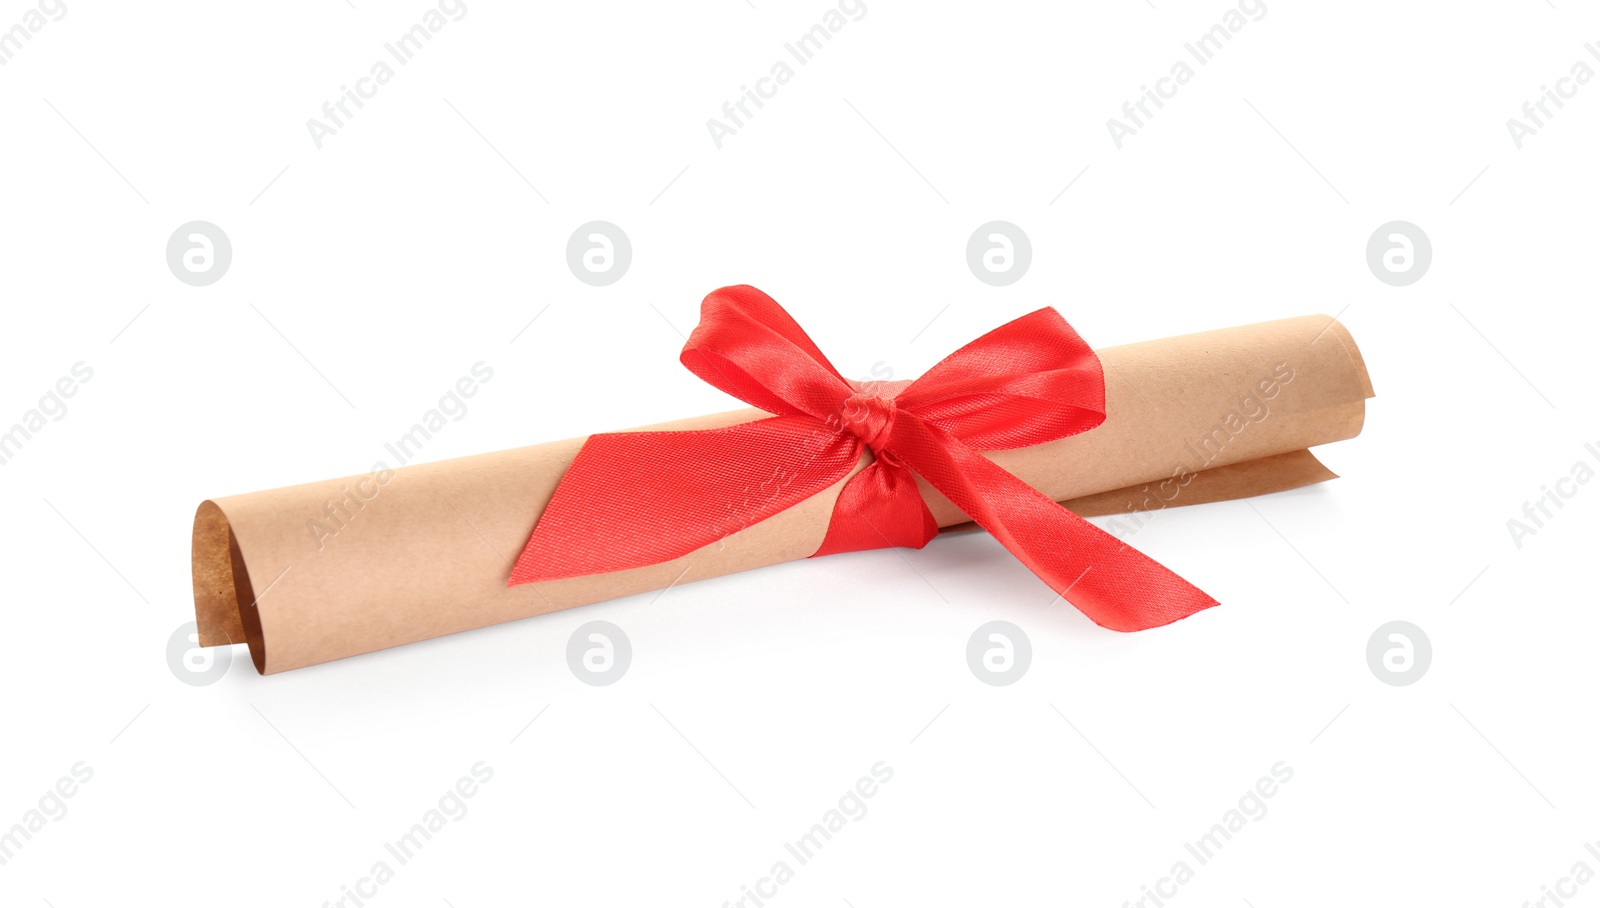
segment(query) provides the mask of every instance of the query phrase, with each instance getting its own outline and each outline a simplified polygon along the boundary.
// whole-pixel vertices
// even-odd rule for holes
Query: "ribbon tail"
[[[844,477],[859,461],[861,442],[835,432],[806,416],[781,416],[716,429],[598,434],[587,439],[557,486],[510,574],[508,586],[644,567],[681,557],[767,518],[823,490]]]
[[[956,439],[919,419],[903,414],[894,427],[894,450],[908,465],[993,536],[1048,585],[1097,624],[1116,631],[1136,631],[1169,624],[1219,603],[1163,566],[1058,504]]]
[[[842,489],[822,545],[812,557],[838,553],[892,547],[922,548],[938,534],[938,526],[922,498],[911,471],[878,459],[855,475]]]

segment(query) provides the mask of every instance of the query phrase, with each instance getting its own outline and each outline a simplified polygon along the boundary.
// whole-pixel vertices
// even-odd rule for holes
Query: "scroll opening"
[[[258,673],[266,674],[265,641],[252,583],[235,535],[225,513],[215,502],[208,500],[201,504],[196,513],[192,549],[192,560],[197,632],[201,646],[218,646],[246,643]]]

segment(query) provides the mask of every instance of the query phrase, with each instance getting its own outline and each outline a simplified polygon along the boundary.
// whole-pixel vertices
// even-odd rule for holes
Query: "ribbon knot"
[[[818,555],[895,546],[922,547],[939,532],[917,482],[923,480],[986,530],[1061,596],[1102,626],[1125,632],[1167,624],[1217,603],[1180,577],[1059,505],[989,460],[981,452],[1037,445],[1093,429],[1106,419],[1103,372],[1092,350],[1052,308],[1041,309],[1001,326],[951,354],[915,381],[858,383],[845,379],[784,309],[754,287],[734,286],[711,293],[679,359],[693,374],[773,416],[718,429],[595,434],[585,441],[538,521],[508,580],[513,585],[632,569],[680,558],[828,489],[846,477]]]
[[[873,381],[859,384],[855,393],[845,399],[838,413],[842,429],[857,437],[876,453],[881,452],[889,440],[896,412],[894,393],[881,382]]]

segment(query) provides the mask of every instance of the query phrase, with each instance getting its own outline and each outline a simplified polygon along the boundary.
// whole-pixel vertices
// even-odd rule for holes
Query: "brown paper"
[[[650,567],[507,588],[506,578],[582,438],[205,501],[196,514],[192,554],[197,623],[203,646],[246,642],[258,671],[269,674],[502,622],[810,556],[820,547],[842,482],[796,506],[684,557]],[[1306,449],[1358,435],[1372,390],[1362,358],[1345,327],[1327,316],[1307,316],[1099,350],[1107,380],[1107,419],[1092,431],[1041,445],[989,454],[996,463],[1084,516],[1135,512],[1263,494],[1334,478]],[[742,410],[649,427],[655,429],[707,428],[765,417],[758,410]],[[919,482],[925,500],[942,528],[970,526],[964,514],[936,491]]]

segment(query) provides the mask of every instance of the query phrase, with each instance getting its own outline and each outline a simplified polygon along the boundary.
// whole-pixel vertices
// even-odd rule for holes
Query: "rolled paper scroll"
[[[246,643],[258,672],[270,674],[522,618],[811,556],[824,547],[842,488],[873,459],[868,453],[837,483],[680,557],[626,569],[507,585],[541,515],[587,439],[580,438],[204,501],[196,513],[192,553],[197,625],[202,646]],[[1104,372],[1104,421],[1095,428],[1042,444],[981,452],[992,463],[1082,517],[1128,514],[1283,491],[1334,478],[1306,449],[1358,435],[1371,385],[1360,353],[1345,327],[1328,316],[1314,315],[1095,350]],[[675,432],[738,426],[773,416],[762,409],[745,409],[634,430]],[[917,489],[935,525],[947,531],[973,527],[966,513],[917,475]],[[345,528],[326,533],[330,519]]]

